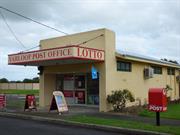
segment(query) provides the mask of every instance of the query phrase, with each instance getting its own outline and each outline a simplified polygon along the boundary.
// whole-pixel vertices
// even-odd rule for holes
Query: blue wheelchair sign
[[[92,79],[97,79],[98,78],[97,69],[94,67],[92,67],[91,70]]]

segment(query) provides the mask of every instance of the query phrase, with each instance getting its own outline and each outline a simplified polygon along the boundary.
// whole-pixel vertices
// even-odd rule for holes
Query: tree
[[[0,81],[0,83],[8,83],[9,82],[8,79],[4,78],[1,78]]]
[[[172,91],[173,89],[169,86],[171,85],[165,85],[167,86],[163,89],[165,90],[168,102],[170,101],[170,95],[168,95],[168,91]]]
[[[173,90],[170,86],[171,85],[166,85],[166,87],[164,88],[166,92],[167,95],[167,92]]]
[[[33,83],[39,83],[39,77],[35,77],[32,79]]]
[[[169,62],[176,64],[180,64],[175,60],[169,60]]]
[[[114,111],[121,111],[124,107],[125,109],[126,102],[128,101],[132,102],[136,100],[134,98],[133,96],[129,90],[125,89],[124,90],[112,91],[112,94],[108,95],[107,98],[108,103],[112,104],[113,106]]]
[[[163,59],[161,59],[161,60],[169,62],[176,64],[180,64],[175,60],[169,60],[165,58]]]
[[[32,83],[32,80],[27,78],[26,77],[23,81],[23,83]]]
[[[25,78],[23,81],[23,83],[39,83],[39,77],[35,77],[32,79]]]
[[[22,83],[22,81],[18,80],[17,79],[16,83]]]

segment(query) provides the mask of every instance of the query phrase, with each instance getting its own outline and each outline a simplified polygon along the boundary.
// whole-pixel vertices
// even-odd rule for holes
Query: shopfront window
[[[91,73],[86,73],[88,74],[61,74],[57,75],[56,85],[57,90],[58,90],[62,91],[68,104],[84,104],[99,105],[99,79],[92,79]]]

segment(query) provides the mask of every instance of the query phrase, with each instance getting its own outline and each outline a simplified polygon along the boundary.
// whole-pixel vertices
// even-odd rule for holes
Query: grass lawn
[[[102,125],[112,126],[119,127],[128,128],[139,129],[153,131],[168,133],[175,134],[180,134],[180,126],[158,126],[160,127],[150,124],[143,123],[139,122],[131,121],[120,120],[104,118],[100,118],[96,117],[81,115],[82,116],[74,116],[66,118],[67,120],[72,121],[83,123],[93,124]]]
[[[176,119],[180,120],[180,104],[169,104],[167,108],[167,111],[165,112],[160,113],[160,116],[163,118]],[[155,115],[155,112],[151,112],[146,109],[143,110],[143,111],[139,113],[140,116],[153,117],[155,117],[156,113]]]
[[[17,94],[21,95],[32,94],[39,95],[39,90],[0,90],[0,94]]]

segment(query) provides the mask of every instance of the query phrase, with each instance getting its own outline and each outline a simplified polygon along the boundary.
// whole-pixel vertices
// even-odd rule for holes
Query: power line
[[[95,40],[100,37],[104,36],[104,34],[100,34],[102,35],[99,35],[88,40],[87,40],[73,46],[80,46],[92,41]],[[31,50],[35,48],[40,47],[40,45],[33,47],[23,51],[21,52],[25,52]]]
[[[69,34],[65,32],[57,29],[53,27],[49,26],[45,24],[35,20],[29,17],[27,17],[21,14],[8,9],[4,7],[0,6],[0,8],[12,13],[26,19],[41,25],[54,30],[58,32],[62,33],[66,35],[67,35]]]
[[[83,45],[94,40],[95,40],[100,37],[104,36],[104,34],[100,34],[102,35],[99,35],[88,40],[87,40],[73,46],[78,46]],[[31,50],[35,48],[40,47],[40,45],[33,47],[23,51],[21,52],[25,52]]]
[[[83,45],[98,38],[104,36],[104,34],[100,34],[102,35],[97,36],[85,41],[78,44],[76,45],[78,46]]]
[[[35,46],[31,48],[27,49],[21,52],[26,52],[30,50],[34,49],[38,47],[40,47],[40,45],[36,46]]]
[[[25,48],[26,48],[24,44],[20,41],[10,26],[7,22],[5,17],[1,11],[0,9],[0,13],[3,20],[7,26],[9,30],[14,37],[20,45],[24,47]]]
[[[62,31],[55,28],[42,23],[35,20],[31,18],[25,16],[21,14],[8,9],[4,7],[0,6],[0,8],[12,13],[26,19],[41,25],[54,30],[58,32],[62,33],[66,35],[70,35],[67,33]],[[79,44],[77,44],[77,46],[86,44],[87,43],[100,37],[104,35],[105,34],[101,34],[101,35],[95,37],[83,42]],[[39,47],[40,46],[35,46],[35,47],[25,50],[26,51]],[[5,21],[8,27],[8,29],[9,27],[11,32],[12,31],[12,33],[15,33],[13,32],[9,26],[6,21]],[[5,20],[4,16],[2,14],[1,12],[1,14],[3,19],[4,20]],[[16,38],[17,40],[17,37],[15,36]],[[13,34],[14,35],[16,34]]]

